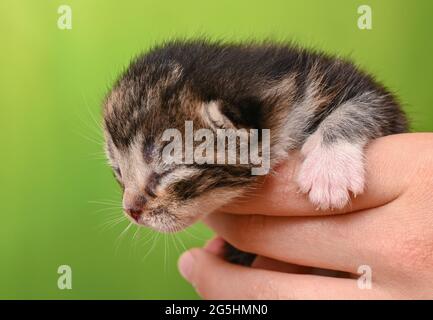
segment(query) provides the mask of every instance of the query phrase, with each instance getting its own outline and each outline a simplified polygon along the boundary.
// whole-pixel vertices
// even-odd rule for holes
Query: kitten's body
[[[240,195],[257,180],[248,167],[237,165],[189,165],[167,166],[161,158],[163,130],[171,128],[183,129],[187,120],[194,121],[194,126],[214,130],[221,128],[271,129],[271,165],[275,164],[285,158],[290,150],[300,149],[305,158],[296,177],[300,190],[308,194],[311,201],[321,209],[342,208],[350,201],[350,194],[362,193],[364,187],[363,149],[370,140],[381,136],[408,131],[406,118],[392,94],[370,76],[358,70],[353,64],[341,59],[287,45],[263,44],[225,44],[198,40],[172,42],[154,49],[136,59],[119,79],[106,99],[104,113],[108,156],[124,189],[124,207],[137,223],[150,226],[162,231],[176,231],[192,223],[200,216],[210,212]]]

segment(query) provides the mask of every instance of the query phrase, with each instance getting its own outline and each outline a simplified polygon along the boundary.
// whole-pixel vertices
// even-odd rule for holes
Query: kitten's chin
[[[196,222],[200,217],[189,217],[187,218],[183,217],[182,219],[178,217],[167,215],[160,215],[162,216],[148,217],[142,217],[136,221],[135,220],[131,220],[133,223],[141,227],[145,227],[150,228],[158,232],[165,233],[174,233],[179,232],[187,228]]]

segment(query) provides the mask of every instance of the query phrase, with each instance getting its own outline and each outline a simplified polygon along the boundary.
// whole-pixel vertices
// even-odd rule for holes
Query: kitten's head
[[[213,133],[219,128],[236,128],[232,121],[224,111],[224,106],[220,101],[206,100],[192,93],[185,78],[181,67],[175,63],[149,64],[134,62],[117,82],[107,96],[104,105],[104,130],[107,156],[116,178],[123,190],[123,208],[129,218],[136,224],[150,227],[163,232],[175,232],[187,227],[203,215],[211,212],[239,195],[256,180],[249,165],[233,165],[185,163],[190,150],[186,150],[185,141],[185,133],[186,121],[192,121],[195,134],[199,128],[210,129]],[[176,129],[181,135],[181,158],[183,163],[172,163],[175,151],[169,148],[175,142],[173,137],[167,139],[171,132],[166,129]],[[216,158],[215,144],[210,147],[214,151]],[[195,147],[201,143],[194,142]]]

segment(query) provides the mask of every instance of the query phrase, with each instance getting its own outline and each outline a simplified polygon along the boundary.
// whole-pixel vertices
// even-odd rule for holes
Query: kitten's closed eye
[[[148,181],[145,188],[145,192],[151,197],[154,198],[157,196],[155,192],[156,192],[156,189],[160,182],[162,175],[155,172],[153,172],[149,177]]]
[[[155,198],[157,197],[157,191],[159,186],[163,185],[165,186],[172,183],[172,182],[183,178],[185,174],[184,168],[180,167],[173,167],[160,173],[154,171],[148,177],[146,185],[144,189],[145,191],[150,197]]]

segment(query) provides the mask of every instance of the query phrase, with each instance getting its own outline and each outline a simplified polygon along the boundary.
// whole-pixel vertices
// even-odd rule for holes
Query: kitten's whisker
[[[77,131],[74,131],[74,133],[87,140],[90,142],[94,143],[100,146],[103,146],[103,142],[87,136]]]
[[[179,242],[185,251],[189,251],[188,250],[180,236],[177,238],[179,241]]]
[[[98,136],[102,137],[103,128],[101,122],[96,119],[90,108],[90,104],[89,104],[85,95],[82,91],[81,94],[83,100],[84,106],[85,106],[89,116],[90,116],[90,119],[94,122],[90,123],[93,125],[88,124],[88,122],[82,120],[83,125],[84,124],[90,129],[94,131],[95,134],[96,132]],[[88,117],[85,118],[88,119]],[[99,101],[98,104],[99,106]]]
[[[133,242],[133,251],[135,255],[137,253],[137,249],[138,245],[142,239],[142,230],[143,228],[137,225],[136,227],[136,231],[134,233],[132,238]],[[149,230],[150,229],[146,229],[145,232],[146,237],[148,236]]]
[[[182,254],[181,253],[181,251],[180,251],[178,246],[177,245],[176,240],[177,242],[176,236],[177,238],[177,234],[171,233],[170,235],[173,243],[177,252],[178,255]]]
[[[160,233],[154,233],[153,242],[151,247],[142,259],[143,262],[149,255],[153,250],[156,245],[157,242],[160,235]]]
[[[123,208],[121,207],[123,206],[119,205],[119,201],[107,202],[109,201],[89,201],[89,203],[93,204],[104,205],[108,205],[112,206],[116,208]]]
[[[139,240],[144,242],[141,244],[141,248],[142,247],[146,246],[147,242],[148,244],[150,240],[155,236],[155,232],[151,231],[147,233],[146,233],[144,238],[143,238]]]
[[[189,236],[197,240],[204,241],[208,239],[204,238],[197,236],[192,233],[187,230],[189,229],[184,229],[183,232]]]
[[[122,240],[124,236],[133,224],[131,221],[126,227],[120,234],[117,238],[115,242],[116,244],[115,253],[117,254],[119,248]]]
[[[94,200],[90,200],[89,202],[91,203],[94,202],[92,203],[97,202],[112,202],[118,204],[119,202],[119,200],[117,199],[98,199]]]
[[[85,101],[84,101],[87,108],[87,110],[90,116],[90,118],[99,130],[97,131],[101,136],[102,138],[103,127],[100,120],[99,122],[95,117],[93,113],[92,113],[87,100],[84,94],[82,94],[82,96]]]
[[[117,218],[111,219],[102,223],[99,227],[100,232],[107,231],[113,228],[122,222],[125,221],[124,217],[121,217]]]
[[[167,235],[165,234],[163,235],[164,239],[164,274],[168,273],[167,272]]]
[[[115,207],[107,207],[103,208],[96,210],[92,212],[94,214],[106,212],[103,214],[112,215],[120,215],[118,214],[122,212],[118,210],[121,208]],[[110,212],[107,212],[108,211]]]

